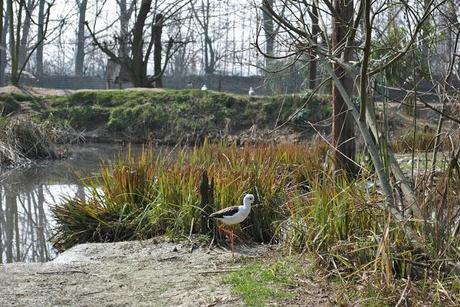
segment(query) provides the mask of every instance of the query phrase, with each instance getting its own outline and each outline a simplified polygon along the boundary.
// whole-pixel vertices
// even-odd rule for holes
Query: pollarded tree
[[[162,37],[163,28],[168,20],[180,11],[189,2],[185,0],[178,0],[173,2],[165,1],[162,3],[155,2],[154,6],[152,0],[142,0],[139,8],[135,17],[134,24],[132,30],[127,34],[114,33],[115,46],[109,45],[106,41],[101,42],[96,36],[95,31],[92,30],[86,21],[87,28],[95,44],[114,62],[120,65],[122,70],[127,73],[132,84],[137,87],[162,87],[162,76],[170,59],[174,53],[185,42],[177,41],[171,36],[166,44],[166,48],[163,48]],[[154,61],[154,75],[148,75],[147,66],[152,53]],[[129,52],[117,52],[116,49],[120,50],[120,46],[124,47],[124,51],[128,45]],[[163,49],[165,50],[163,58]],[[144,37],[148,37],[147,41]]]

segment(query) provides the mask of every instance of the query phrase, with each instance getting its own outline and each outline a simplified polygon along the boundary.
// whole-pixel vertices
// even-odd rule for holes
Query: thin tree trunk
[[[11,68],[11,85],[17,85],[18,83],[17,77],[18,73],[18,55],[16,45],[16,40],[20,37],[16,38],[15,36],[14,19],[13,0],[7,0],[7,8],[9,16],[9,34],[10,52],[11,64],[10,62]],[[18,27],[20,24],[20,18],[17,19]],[[17,16],[20,17],[20,9]]]
[[[118,55],[122,58],[128,57],[129,53],[128,38],[129,40],[129,21],[131,17],[134,10],[134,6],[137,0],[131,0],[129,8],[127,4],[127,0],[120,0],[117,1],[120,11],[120,34],[119,43],[120,47],[119,48]]]
[[[161,39],[163,27],[163,14],[157,14],[155,18],[155,23],[153,27],[152,27],[154,43],[154,71],[155,83],[155,87],[159,88],[163,88],[162,79],[162,44]]]
[[[274,44],[275,40],[274,27],[273,20],[270,15],[264,10],[262,10],[263,14],[263,24],[265,36],[265,41],[266,49],[265,51],[268,56],[273,56],[274,54]],[[270,65],[270,63],[271,59],[268,57],[266,57],[266,62],[265,64],[267,69]],[[267,0],[268,5],[270,5],[270,7],[273,7],[274,0]]]
[[[37,42],[38,44],[36,54],[36,74],[39,78],[43,77],[43,60],[44,30],[44,26],[45,18],[44,14],[45,6],[45,0],[39,0],[38,24]]]
[[[25,15],[22,30],[22,35],[20,43],[19,56],[19,67],[23,66],[25,62],[27,54],[29,36],[31,24],[31,15],[34,9],[35,4],[35,0],[29,0],[25,9],[27,10],[26,14]]]
[[[3,0],[0,0],[0,86],[4,85],[3,84],[3,79],[4,77],[2,67],[2,62],[4,54],[4,49],[1,48],[4,47],[4,34],[3,36],[4,28],[3,22],[4,18],[4,4]],[[0,263],[2,263],[1,258],[1,245],[0,248]],[[0,245],[1,243],[1,228],[0,230]],[[0,201],[1,203],[1,199],[0,197]]]
[[[85,41],[85,24],[87,5],[87,0],[82,0],[78,3],[79,9],[79,18],[77,38],[77,45],[75,63],[75,75],[82,76],[84,73]]]
[[[334,156],[335,170],[344,170],[350,175],[356,174],[357,168],[354,161],[355,157],[355,138],[353,118],[350,113],[342,95],[335,85],[332,90],[333,110],[333,144],[335,148]],[[353,15],[353,0],[334,0],[334,7],[337,13],[333,15],[333,23],[332,44],[334,51],[341,50],[343,61],[347,62],[351,60],[352,54],[350,49],[343,50],[346,43],[349,27],[352,23]],[[342,66],[335,62],[333,66],[335,74],[350,97],[352,97],[353,83],[353,79],[345,70]]]
[[[148,86],[146,75],[147,71],[147,61],[144,62],[143,51],[144,42],[143,35],[143,31],[146,19],[151,8],[152,0],[143,0],[140,7],[137,19],[134,26],[133,32],[132,55],[132,69],[130,70],[131,76],[134,86],[139,87],[144,87]]]
[[[316,47],[313,47],[310,54],[309,61],[309,89],[312,90],[316,87],[317,71],[317,61],[316,57],[317,57]],[[318,40],[318,36],[320,32],[319,24],[318,11],[318,10],[315,4],[313,4],[312,9],[310,16],[312,23],[312,40],[314,44],[316,44]]]
[[[3,220],[3,203],[2,186],[0,186],[0,264],[4,263],[3,262],[3,232],[2,228]]]

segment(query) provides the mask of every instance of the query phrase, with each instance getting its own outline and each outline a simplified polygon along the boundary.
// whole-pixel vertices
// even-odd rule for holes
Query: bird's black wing
[[[208,217],[213,218],[222,218],[226,216],[231,216],[235,214],[239,211],[239,207],[237,206],[231,206],[233,207],[228,207],[213,213]]]

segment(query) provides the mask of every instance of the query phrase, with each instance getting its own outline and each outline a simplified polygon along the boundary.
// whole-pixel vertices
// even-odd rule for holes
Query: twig
[[[408,288],[410,284],[410,278],[407,282],[405,287],[402,293],[400,298],[395,306],[396,307],[400,306],[400,305],[406,297],[407,296],[406,293]]]
[[[224,273],[233,272],[237,271],[237,269],[224,269],[220,270],[213,270],[200,272],[198,273],[202,275],[215,274]]]
[[[34,273],[37,274],[42,275],[59,274],[76,274],[74,273],[88,274],[88,272],[86,272],[78,270],[69,270],[67,271],[57,271],[39,272]]]

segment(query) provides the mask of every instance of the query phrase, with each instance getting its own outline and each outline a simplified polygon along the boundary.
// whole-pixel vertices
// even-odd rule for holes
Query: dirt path
[[[85,244],[79,245],[62,254],[52,262],[41,264],[31,264],[19,263],[0,266],[0,306],[51,306],[60,305],[83,306],[233,306],[242,304],[239,298],[231,295],[230,286],[222,285],[221,278],[227,272],[239,267],[238,261],[232,260],[228,252],[216,249],[209,251],[199,248],[190,253],[190,247],[181,244],[169,243],[156,244],[150,240],[141,242],[125,242],[109,244]],[[241,254],[251,257],[260,257],[266,250],[259,247],[242,249]]]

